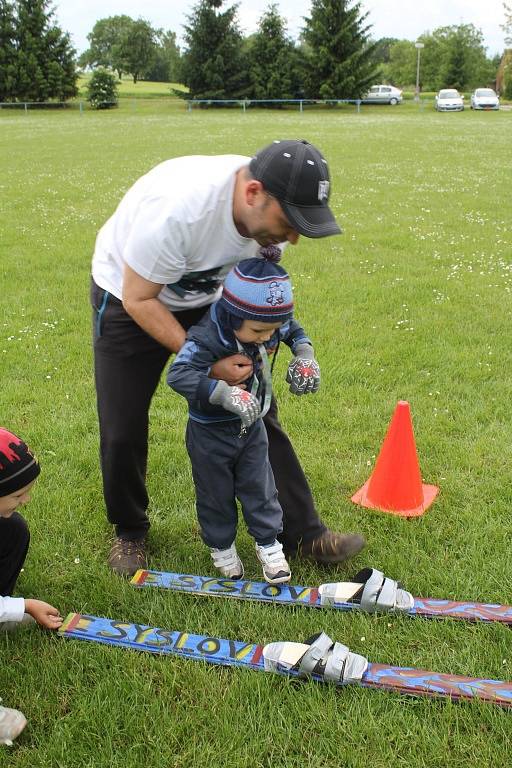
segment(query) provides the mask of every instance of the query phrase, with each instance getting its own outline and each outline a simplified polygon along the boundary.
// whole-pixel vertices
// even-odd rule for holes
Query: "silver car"
[[[395,87],[388,85],[376,85],[371,87],[369,91],[362,97],[362,103],[371,104],[385,104],[396,105],[402,102],[402,91]]]
[[[489,88],[478,88],[471,94],[471,103],[470,105],[471,109],[480,110],[499,110],[499,98],[493,89]]]
[[[463,102],[464,96],[459,93],[456,89],[441,89],[435,97],[435,109],[438,111],[464,111],[464,104]]]

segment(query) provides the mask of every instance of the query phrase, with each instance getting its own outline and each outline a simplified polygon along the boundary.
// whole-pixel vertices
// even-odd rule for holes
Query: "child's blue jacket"
[[[239,417],[217,405],[211,405],[209,398],[218,381],[208,375],[213,364],[223,358],[239,353],[240,349],[232,330],[221,327],[216,309],[218,304],[214,303],[199,324],[188,330],[186,341],[168,370],[167,381],[170,387],[187,399],[189,406],[189,418],[205,423],[214,423],[240,420]],[[304,330],[293,318],[277,330],[264,346],[269,354],[274,353],[282,340],[294,352],[299,343],[311,343]],[[241,344],[244,354],[251,358],[253,365],[253,374],[244,382],[247,390],[251,391],[255,378],[259,381],[256,395],[262,405],[265,394],[262,378],[262,364],[257,344]]]

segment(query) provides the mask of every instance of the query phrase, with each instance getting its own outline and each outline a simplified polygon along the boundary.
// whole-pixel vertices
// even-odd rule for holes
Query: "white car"
[[[372,104],[372,103],[396,105],[402,102],[402,91],[395,87],[388,85],[376,85],[371,87],[369,91],[362,97],[362,103]]]
[[[479,88],[474,91],[471,96],[471,103],[470,105],[471,109],[480,110],[499,110],[499,98],[493,89],[489,88]]]
[[[438,111],[464,111],[464,104],[463,102],[464,96],[459,93],[456,89],[441,89],[435,97],[435,109]]]

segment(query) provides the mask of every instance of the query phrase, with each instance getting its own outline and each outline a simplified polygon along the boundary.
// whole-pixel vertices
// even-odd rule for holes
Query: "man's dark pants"
[[[149,411],[151,400],[170,355],[169,351],[143,331],[126,312],[119,300],[99,287],[92,280],[91,299],[93,310],[93,324],[96,390],[100,432],[100,454],[104,495],[109,521],[116,526],[117,536],[133,539],[144,537],[149,527],[149,520],[146,512],[149,501],[145,483],[147,462]],[[269,456],[283,513],[283,533],[279,536],[286,550],[293,551],[301,541],[307,542],[321,534],[325,529],[316,512],[310,489],[290,441],[279,422],[276,402],[273,397],[271,406],[264,420],[269,442]],[[175,312],[176,318],[185,330],[198,323],[208,307]]]
[[[30,536],[27,524],[24,519],[19,513],[15,512],[8,518],[0,517],[0,596],[11,596],[18,577],[25,561],[29,546]]]

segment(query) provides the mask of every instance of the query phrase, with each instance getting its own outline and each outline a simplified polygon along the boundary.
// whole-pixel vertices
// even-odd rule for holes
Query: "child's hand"
[[[30,599],[25,599],[25,611],[32,616],[39,625],[48,629],[57,629],[63,624],[63,619],[60,615],[58,610],[49,604],[40,600]]]
[[[296,395],[300,395],[317,392],[320,385],[320,369],[318,364],[314,357],[314,352],[312,346],[305,343],[297,345],[295,352],[296,355],[289,364],[286,380],[290,385],[290,392]]]
[[[219,381],[209,398],[210,403],[220,406],[238,416],[241,420],[243,426],[247,428],[253,424],[261,414],[260,404],[255,396],[248,392],[238,387],[230,387],[223,381]]]

